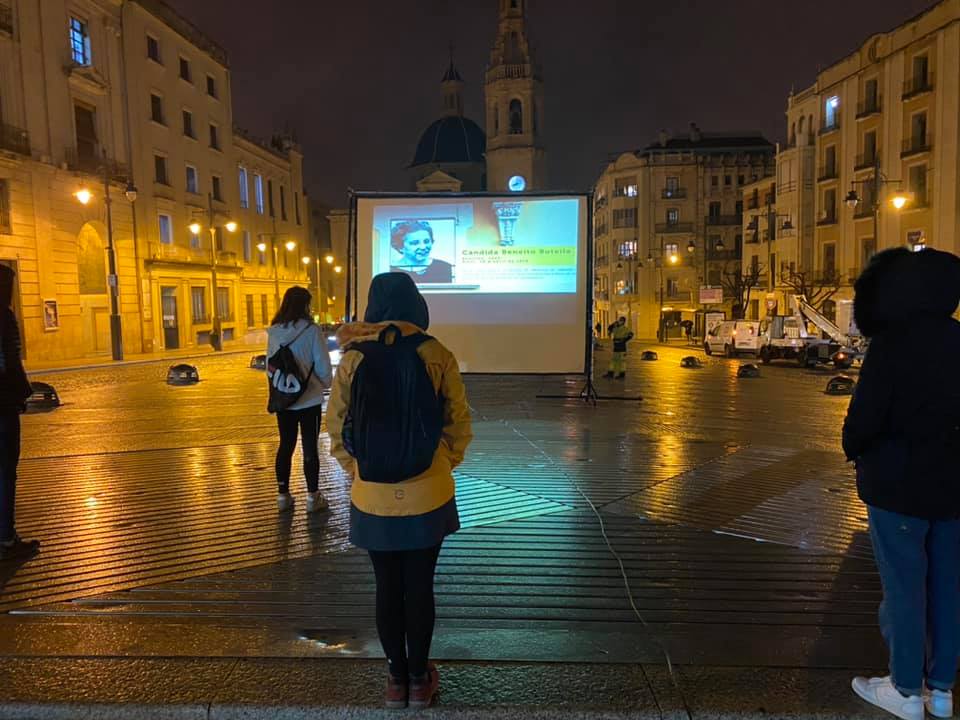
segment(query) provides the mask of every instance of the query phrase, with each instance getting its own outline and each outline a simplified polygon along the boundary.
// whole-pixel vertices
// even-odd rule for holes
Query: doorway
[[[165,349],[176,349],[180,347],[179,342],[179,332],[176,287],[161,287],[162,319],[164,338],[164,345]]]

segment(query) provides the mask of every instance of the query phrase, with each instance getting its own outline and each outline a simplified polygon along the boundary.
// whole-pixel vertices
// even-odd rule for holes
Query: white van
[[[704,342],[704,350],[707,355],[711,355],[715,352],[722,353],[728,357],[733,357],[740,353],[758,353],[761,345],[760,334],[760,323],[756,321],[737,320],[739,321],[726,321],[717,325],[708,333]]]

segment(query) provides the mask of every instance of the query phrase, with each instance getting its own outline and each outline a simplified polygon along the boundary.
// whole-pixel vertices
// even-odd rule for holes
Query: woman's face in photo
[[[427,265],[433,244],[433,240],[429,231],[425,230],[417,230],[406,235],[404,240],[403,253],[405,260],[414,265]]]

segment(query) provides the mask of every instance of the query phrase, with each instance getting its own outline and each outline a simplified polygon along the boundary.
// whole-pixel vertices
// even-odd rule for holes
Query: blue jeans
[[[870,529],[874,552],[883,587],[883,598],[879,614],[881,630],[889,650],[892,682],[905,695],[920,695],[925,678],[927,687],[949,691],[954,685],[960,651],[960,520],[934,521],[911,517],[868,506]]]

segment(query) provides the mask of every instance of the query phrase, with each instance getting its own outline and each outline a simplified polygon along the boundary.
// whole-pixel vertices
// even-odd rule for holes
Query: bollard
[[[249,366],[250,368],[258,370],[266,370],[266,354],[259,354],[261,355],[256,355],[251,358]]]
[[[703,363],[698,357],[694,356],[687,356],[682,358],[680,364],[682,368],[693,369],[698,369],[703,367]]]
[[[177,364],[169,368],[166,380],[167,384],[180,386],[198,383],[200,380],[198,371],[196,367],[188,364]]]
[[[648,350],[641,352],[641,361],[654,361],[658,360],[658,355],[655,351]]]
[[[740,366],[737,371],[737,378],[759,378],[761,375],[759,366],[753,363],[748,363]]]
[[[837,375],[829,380],[825,389],[825,393],[829,395],[851,395],[856,387],[856,381],[851,377],[844,375]]]
[[[26,412],[48,412],[57,408],[61,405],[61,401],[57,392],[53,386],[42,382],[33,382],[31,385],[32,393],[26,401]]]

